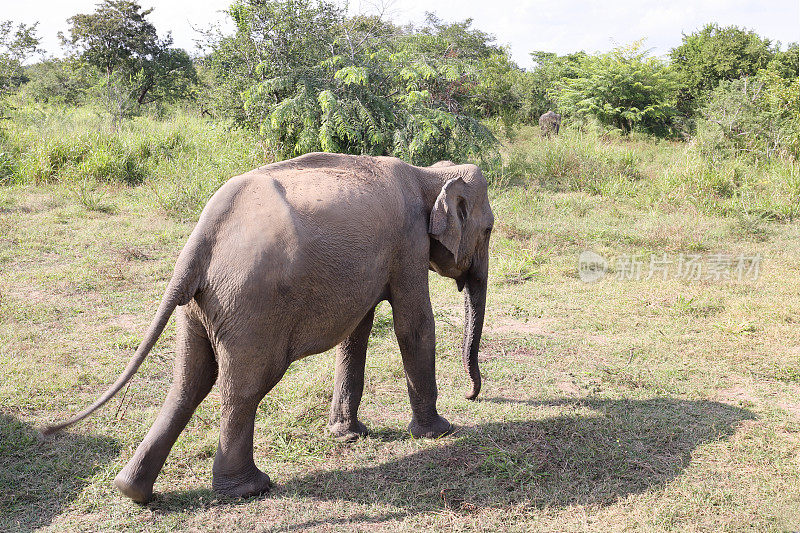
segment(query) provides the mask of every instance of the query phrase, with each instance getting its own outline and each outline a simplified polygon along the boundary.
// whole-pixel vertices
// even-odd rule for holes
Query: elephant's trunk
[[[472,382],[472,390],[464,396],[473,401],[479,394],[481,387],[481,376],[478,363],[478,354],[484,319],[487,287],[488,257],[474,262],[467,275],[464,294],[465,310],[465,318],[463,348],[463,364]]]

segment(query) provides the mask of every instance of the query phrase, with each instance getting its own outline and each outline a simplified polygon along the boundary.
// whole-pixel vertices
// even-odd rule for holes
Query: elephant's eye
[[[485,230],[484,233],[487,238],[490,236],[492,229],[491,227]]]

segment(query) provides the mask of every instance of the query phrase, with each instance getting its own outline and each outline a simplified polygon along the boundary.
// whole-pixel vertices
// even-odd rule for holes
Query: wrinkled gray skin
[[[116,383],[93,405],[66,422],[43,429],[49,434],[83,419],[117,393],[135,373],[177,307],[177,343],[172,386],[154,424],[114,483],[122,493],[140,503],[150,499],[156,478],[174,442],[215,382],[221,398],[221,429],[213,469],[213,489],[224,495],[246,497],[267,492],[270,478],[255,466],[253,458],[254,417],[260,400],[279,381],[292,361],[338,346],[329,429],[336,436],[347,441],[368,432],[356,416],[363,391],[366,348],[376,305],[385,299],[391,303],[412,408],[411,433],[417,437],[436,437],[451,431],[451,424],[436,411],[437,389],[434,370],[435,330],[428,288],[428,268],[456,280],[460,290],[466,287],[463,362],[473,384],[466,398],[475,399],[481,387],[477,356],[484,316],[488,262],[488,246],[493,220],[484,176],[476,166],[442,162],[427,168],[414,167],[394,158],[313,154],[267,166],[229,180],[209,201],[177,261],[175,271],[146,337]]]
[[[558,135],[561,121],[561,115],[552,111],[549,111],[540,116],[539,121],[541,135],[545,137],[552,135]]]

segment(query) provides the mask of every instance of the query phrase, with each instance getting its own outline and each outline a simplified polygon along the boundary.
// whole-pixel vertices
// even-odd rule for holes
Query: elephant
[[[385,300],[390,303],[412,410],[409,432],[416,438],[441,436],[452,431],[452,425],[436,411],[437,389],[435,378],[435,326],[428,288],[428,270],[453,279],[464,296],[463,364],[472,384],[466,398],[475,400],[481,388],[478,355],[486,304],[490,236],[494,222],[486,180],[477,165],[443,162],[420,168],[396,158],[314,153],[257,168],[225,182],[207,203],[178,258],[158,308],[142,342],[117,380],[96,402],[68,420],[42,429],[43,434],[53,433],[84,419],[115,395],[133,377],[175,311],[177,334],[172,383],[154,424],[113,483],[126,496],[142,504],[152,497],[154,482],[180,432],[216,382],[220,398],[220,432],[212,470],[212,490],[228,497],[250,497],[270,491],[270,477],[255,466],[253,455],[254,420],[258,404],[296,360],[337,347],[333,394],[328,429],[335,437],[348,441],[367,434],[367,427],[356,417],[363,391],[366,351],[376,305]]]
[[[541,135],[544,137],[548,137],[551,135],[558,135],[561,121],[561,115],[552,111],[549,111],[540,116],[539,121]]]

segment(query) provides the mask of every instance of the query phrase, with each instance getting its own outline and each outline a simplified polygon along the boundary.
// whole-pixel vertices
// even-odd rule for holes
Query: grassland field
[[[85,110],[22,109],[4,128],[0,158],[0,529],[54,531],[375,531],[795,531],[800,529],[800,225],[800,168],[796,162],[709,158],[690,143],[616,137],[567,129],[558,139],[541,139],[533,128],[521,128],[501,147],[501,157],[486,166],[496,223],[491,249],[490,289],[481,355],[484,387],[478,402],[463,399],[468,381],[460,365],[461,297],[452,281],[430,274],[436,323],[439,411],[458,427],[452,436],[415,440],[406,432],[410,409],[389,305],[380,305],[370,341],[362,416],[372,435],[353,444],[337,443],[325,433],[334,370],[331,352],[298,361],[260,405],[256,420],[255,461],[278,485],[267,498],[221,500],[209,488],[218,432],[219,398],[213,390],[177,442],[157,482],[154,502],[142,507],[117,494],[111,483],[153,422],[170,382],[175,326],[171,323],[127,390],[86,422],[48,440],[38,437],[37,427],[83,409],[114,381],[144,334],[182,247],[205,200],[227,178],[269,161],[271,156],[252,135],[181,112],[164,119],[140,117],[109,134],[102,117]],[[706,269],[719,256],[759,258],[759,272],[689,280],[672,270],[681,256],[697,255]],[[579,278],[578,255],[589,249],[608,259],[609,270],[602,280],[587,284]],[[675,259],[667,276],[647,276],[651,257]],[[621,270],[620,258],[635,258],[643,264],[640,279]]]

